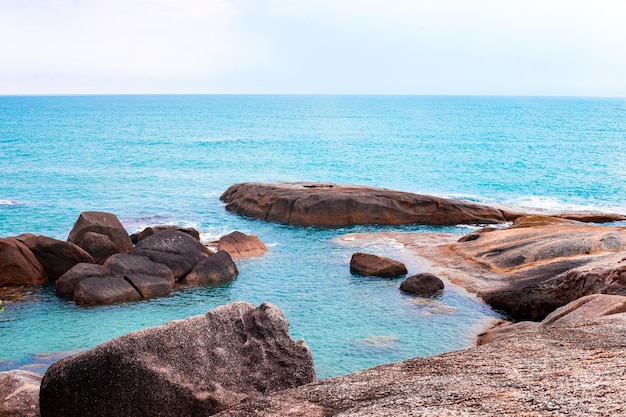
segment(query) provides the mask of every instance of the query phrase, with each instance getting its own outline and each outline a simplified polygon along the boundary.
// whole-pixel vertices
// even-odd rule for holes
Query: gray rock
[[[174,274],[176,281],[179,281],[187,275],[199,262],[210,255],[209,250],[198,241],[187,234],[176,230],[166,230],[141,240],[131,252],[132,255],[145,256],[154,262],[163,264],[170,268]]]
[[[42,285],[48,282],[48,277],[43,267],[39,261],[28,247],[18,240],[13,238],[0,238],[0,286],[40,285]]]
[[[115,243],[106,235],[94,232],[88,232],[83,235],[78,244],[82,248],[91,255],[96,263],[101,264],[109,257],[114,254],[118,253],[118,249]]]
[[[39,389],[42,377],[38,374],[31,372],[19,370],[0,372],[0,416],[5,417],[39,417]]]
[[[82,239],[84,234],[89,232],[93,232],[106,235],[116,245],[118,253],[128,253],[132,248],[132,243],[127,232],[119,220],[113,213],[89,211],[81,213],[69,235],[67,240],[78,245]]]
[[[48,277],[49,282],[53,283],[61,276],[78,263],[94,263],[93,257],[80,247],[70,242],[59,240],[44,236],[33,236],[24,239],[24,243],[32,252],[37,258],[44,268]]]
[[[175,281],[173,273],[171,269],[162,263],[153,262],[148,257],[129,254],[116,254],[108,258],[104,264],[111,272],[114,275],[129,277],[138,276],[148,276],[161,278],[171,283],[171,287],[173,288]]]
[[[407,267],[402,263],[392,259],[371,254],[361,253],[356,253],[351,256],[350,267],[351,271],[367,276],[371,276],[390,277],[402,275],[407,273]]]
[[[109,269],[101,265],[92,263],[78,263],[59,278],[55,283],[55,291],[60,297],[73,299],[76,286],[84,279],[91,277],[104,277],[111,276],[111,273]]]
[[[194,269],[181,281],[182,284],[189,285],[198,285],[232,280],[238,274],[238,270],[234,262],[228,252],[221,250],[198,263]]]
[[[137,233],[130,234],[131,240],[135,244],[144,239],[155,234],[165,230],[177,230],[187,234],[199,241],[200,239],[200,232],[193,228],[183,227],[175,225],[160,225],[156,226],[152,226],[148,227]]]
[[[442,280],[433,274],[429,273],[422,273],[410,277],[401,283],[400,288],[402,291],[416,295],[429,297],[440,294],[444,289],[444,284]]]
[[[315,381],[312,355],[302,341],[293,341],[288,334],[288,323],[276,307],[263,303],[258,309],[248,303],[238,302],[211,310],[205,315],[172,322],[117,338],[89,350],[55,363],[47,370],[41,385],[40,404],[42,417],[210,416],[249,397],[257,397]]]
[[[104,305],[132,301],[137,301],[143,298],[135,287],[128,281],[122,277],[116,276],[106,276],[104,277],[91,277],[80,280],[75,288],[74,295],[74,302],[79,305],[87,306],[94,305]]]

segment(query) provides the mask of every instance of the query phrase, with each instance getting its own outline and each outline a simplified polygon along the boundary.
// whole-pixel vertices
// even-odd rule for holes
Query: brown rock
[[[182,284],[189,285],[197,285],[220,282],[232,280],[238,274],[238,270],[229,253],[223,250],[220,250],[210,257],[199,262],[196,266],[181,282]]]
[[[103,264],[106,259],[112,255],[118,253],[118,249],[115,243],[114,244],[107,235],[93,232],[88,232],[83,235],[78,244],[83,249],[91,255],[94,259],[95,263]]]
[[[626,414],[626,397],[623,393],[624,373],[626,366],[626,345],[623,338],[626,333],[626,314],[615,314],[576,326],[552,326],[473,348],[431,357],[412,359],[400,363],[388,364],[340,377],[324,380],[274,394],[268,397],[251,399],[216,416],[221,417],[302,416],[315,417],[464,416],[613,416]]]
[[[517,218],[521,214],[479,204],[372,187],[341,185],[325,183],[244,183],[230,186],[220,198],[227,203],[226,209],[237,214],[259,219],[298,226],[344,226],[358,224],[418,224],[441,225],[501,223]]]
[[[164,264],[154,262],[144,256],[139,256],[131,254],[116,254],[108,258],[104,264],[109,270],[112,275],[127,277],[140,276],[147,276],[158,277],[170,282],[172,289],[175,284],[175,280],[172,270]]]
[[[141,240],[131,252],[132,255],[145,256],[154,262],[163,264],[171,269],[177,282],[181,280],[200,262],[211,254],[209,250],[197,240],[186,234],[176,230],[166,230]]]
[[[170,294],[174,288],[174,284],[171,280],[161,277],[146,275],[134,275],[123,278],[132,285],[142,298],[147,299],[164,296]]]
[[[257,308],[247,303],[239,302],[217,308],[202,316],[171,322],[161,326],[132,333],[55,363],[46,372],[41,385],[40,404],[42,417],[161,416],[208,416],[246,399],[298,386],[315,380],[312,355],[302,341],[295,342],[288,335],[288,324],[278,309],[268,304],[263,304]]]
[[[79,305],[87,306],[98,305],[105,305],[140,300],[142,297],[130,282],[121,277],[115,276],[108,276],[106,277],[90,277],[80,280],[75,287],[74,296],[74,302]]]
[[[367,276],[375,276],[388,277],[402,275],[407,273],[406,266],[402,263],[389,258],[379,256],[371,254],[360,253],[356,253],[351,256],[350,267],[351,271]]]
[[[42,265],[28,247],[16,239],[10,238],[0,238],[0,286],[38,285],[42,285],[48,282],[48,278]]]
[[[101,212],[89,211],[81,213],[69,235],[67,240],[73,243],[77,244],[82,240],[84,234],[88,232],[93,232],[106,235],[116,245],[118,253],[126,253],[130,252],[133,246],[128,233],[115,215],[111,213]]]
[[[200,233],[197,229],[191,228],[183,227],[175,225],[160,225],[156,226],[152,226],[148,227],[137,233],[131,234],[131,241],[135,244],[144,239],[157,233],[161,231],[168,230],[177,230],[187,234],[199,241],[200,241]]]
[[[433,274],[429,273],[422,273],[410,277],[401,283],[400,290],[411,294],[428,297],[440,294],[444,289],[444,284],[442,280]]]
[[[54,284],[57,295],[64,298],[73,299],[74,295],[75,289],[79,282],[86,278],[95,277],[94,278],[111,276],[111,271],[107,268],[101,265],[92,263],[78,263],[59,278]]]
[[[32,252],[37,258],[44,268],[48,276],[49,281],[53,283],[61,276],[78,263],[94,263],[93,257],[80,247],[70,242],[59,240],[44,236],[37,236],[24,239],[24,243]]]
[[[220,238],[217,248],[218,250],[222,250],[227,252],[234,258],[257,256],[261,255],[268,251],[265,244],[259,240],[257,236],[253,235],[246,235],[238,231],[236,231]]]
[[[0,372],[0,416],[5,417],[39,417],[39,389],[42,377],[41,375],[31,372],[19,370],[4,372]]]

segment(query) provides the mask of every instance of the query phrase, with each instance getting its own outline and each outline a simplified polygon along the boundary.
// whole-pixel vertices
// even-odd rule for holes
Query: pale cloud
[[[626,2],[615,0],[315,0],[74,0],[35,0],[29,3],[0,0],[0,37],[11,42],[1,42],[0,93],[23,92],[101,92],[310,93],[609,95],[626,96],[626,26],[621,22],[626,13]]]

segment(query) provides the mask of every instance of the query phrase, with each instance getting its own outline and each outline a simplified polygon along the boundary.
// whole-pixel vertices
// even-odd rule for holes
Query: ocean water
[[[337,244],[335,239],[347,233],[392,231],[468,233],[468,226],[441,228],[418,226],[390,227],[364,226],[334,229],[296,228],[243,218],[226,212],[218,197],[231,184],[248,181],[326,181],[377,186],[484,202],[554,210],[591,210],[626,213],[626,99],[497,97],[306,96],[46,96],[42,97],[0,97],[0,238],[27,232],[65,239],[82,210],[113,211],[130,232],[155,224],[177,224],[196,227],[208,241],[235,230],[258,235],[271,249],[266,256],[239,261],[240,275],[233,282],[216,286],[186,288],[167,297],[113,306],[82,308],[56,297],[51,287],[35,288],[19,295],[0,289],[5,309],[0,315],[0,371],[45,361],[47,355],[79,351],[128,332],[201,313],[231,301],[269,302],[279,307],[289,321],[292,337],[303,338],[313,352],[319,379],[339,375],[383,363],[471,347],[475,330],[497,315],[475,297],[453,287],[429,304],[398,292],[400,279],[376,279],[351,275],[347,264],[355,248]],[[361,249],[406,260],[410,274],[419,272],[419,267],[401,247],[371,244]]]

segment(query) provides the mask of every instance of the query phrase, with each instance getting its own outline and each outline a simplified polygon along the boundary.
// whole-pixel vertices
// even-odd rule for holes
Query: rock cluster
[[[254,398],[316,381],[312,355],[303,341],[293,341],[288,334],[288,323],[277,308],[264,302],[259,308],[241,301],[211,310],[205,315],[172,322],[117,338],[89,350],[56,362],[47,371],[41,384],[40,405],[42,417],[169,416],[209,416],[249,398]]]
[[[0,286],[13,286],[53,284],[59,296],[72,299],[79,305],[98,305],[140,300],[167,295],[173,291],[176,285],[198,285],[232,280],[239,273],[230,253],[239,257],[257,255],[267,250],[257,237],[234,232],[224,237],[224,243],[215,254],[199,241],[199,232],[194,229],[168,225],[149,227],[134,235],[135,245],[126,230],[114,214],[102,212],[85,212],[80,215],[66,241],[30,234],[0,239]]]

